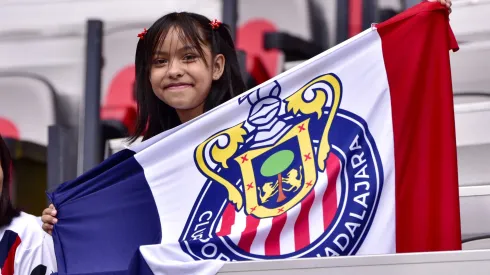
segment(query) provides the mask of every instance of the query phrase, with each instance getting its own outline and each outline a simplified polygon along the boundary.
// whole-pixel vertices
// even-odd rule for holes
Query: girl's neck
[[[181,122],[182,123],[184,123],[195,118],[196,117],[204,113],[204,103],[202,103],[202,104],[192,109],[188,109],[184,110],[181,109],[176,111]]]

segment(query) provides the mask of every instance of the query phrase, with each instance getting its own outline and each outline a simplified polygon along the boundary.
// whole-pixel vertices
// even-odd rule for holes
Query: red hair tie
[[[222,23],[216,19],[213,20],[209,23],[211,26],[213,30],[215,30],[219,28]]]
[[[148,29],[144,28],[143,32],[142,32],[137,35],[140,39],[141,40],[143,40],[145,35],[146,35],[147,31],[147,30]]]

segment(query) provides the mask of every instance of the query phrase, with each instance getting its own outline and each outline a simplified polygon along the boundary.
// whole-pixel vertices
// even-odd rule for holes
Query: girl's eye
[[[164,65],[168,63],[169,62],[165,59],[155,59],[153,62],[154,65]]]
[[[195,61],[197,58],[197,56],[193,55],[188,54],[190,55],[185,55],[183,59],[185,60],[183,61],[190,62]]]

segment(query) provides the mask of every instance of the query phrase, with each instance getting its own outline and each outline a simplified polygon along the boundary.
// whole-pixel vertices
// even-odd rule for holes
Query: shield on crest
[[[317,166],[315,162],[315,153],[312,146],[308,127],[310,118],[308,118],[292,127],[284,136],[271,146],[249,150],[236,157],[235,160],[240,166],[245,197],[245,210],[248,215],[252,215],[258,218],[265,218],[277,216],[287,211],[303,200],[309,192],[313,189],[317,179]]]

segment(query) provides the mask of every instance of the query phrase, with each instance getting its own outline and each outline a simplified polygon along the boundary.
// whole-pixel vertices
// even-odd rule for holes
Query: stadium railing
[[[307,275],[318,275],[322,274],[337,275],[379,275],[406,274],[429,275],[435,274],[454,275],[466,274],[477,275],[487,275],[490,269],[490,250],[481,250],[479,251],[437,252],[429,253],[424,253],[381,255],[355,256],[322,258],[302,259],[273,260],[253,262],[242,262],[226,263],[217,274],[220,275],[273,275],[277,274],[286,275],[294,275],[298,274]]]

